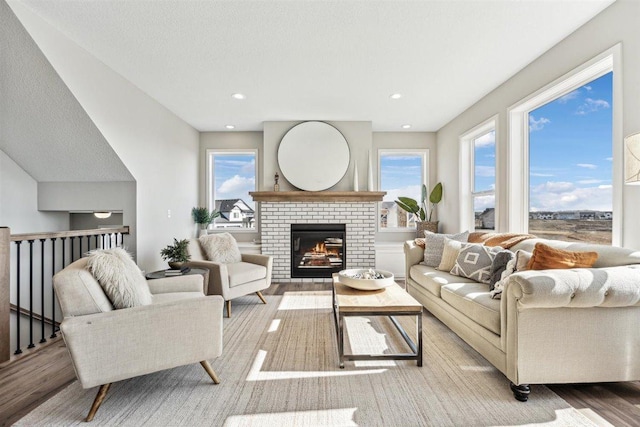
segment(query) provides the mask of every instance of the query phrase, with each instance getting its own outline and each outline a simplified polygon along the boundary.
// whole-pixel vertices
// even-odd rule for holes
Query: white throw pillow
[[[208,260],[219,263],[226,263],[224,264],[241,262],[241,254],[235,238],[231,234],[224,232],[226,233],[220,233],[204,235],[199,238],[201,246]]]
[[[135,263],[128,252],[121,248],[103,249],[93,251],[88,255],[87,268],[99,283],[115,309],[119,309],[152,304],[152,296],[146,280],[141,271]]]
[[[439,270],[449,272],[454,267],[463,243],[459,241],[453,240],[445,237],[445,243],[441,261],[437,268]]]
[[[438,267],[442,259],[445,242],[445,238],[462,242],[467,242],[468,238],[468,231],[456,234],[446,234],[432,233],[425,230],[425,242],[424,259],[421,264],[434,268]]]

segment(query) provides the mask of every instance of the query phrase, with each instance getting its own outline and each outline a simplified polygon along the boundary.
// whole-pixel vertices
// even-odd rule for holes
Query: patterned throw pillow
[[[208,260],[214,262],[227,264],[230,263],[236,263],[241,261],[241,254],[235,238],[231,234],[224,232],[226,233],[221,233],[202,235],[199,239],[202,248]]]
[[[434,268],[438,267],[441,261],[444,249],[445,242],[445,238],[462,242],[466,242],[468,237],[468,231],[456,234],[441,234],[425,231],[425,243],[424,260],[421,264]]]
[[[490,279],[492,263],[497,253],[504,249],[500,247],[488,247],[483,245],[466,243],[468,244],[463,244],[455,264],[450,273],[458,276],[465,277],[483,283],[489,283]]]

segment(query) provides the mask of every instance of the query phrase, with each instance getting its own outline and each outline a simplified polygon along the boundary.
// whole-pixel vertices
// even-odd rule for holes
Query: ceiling
[[[33,11],[199,131],[224,131],[227,124],[238,130],[262,130],[263,121],[299,120],[372,121],[373,131],[402,131],[401,125],[410,124],[410,131],[436,131],[609,5],[613,0],[549,0],[385,1],[194,1],[86,0],[74,1],[22,0]],[[243,101],[230,97],[234,92],[247,95]],[[399,100],[389,98],[394,93],[403,94]]]

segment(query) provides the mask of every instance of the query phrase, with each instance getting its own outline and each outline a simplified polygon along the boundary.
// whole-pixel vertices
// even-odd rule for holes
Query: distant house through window
[[[529,112],[528,116],[529,148],[529,232],[540,237],[568,241],[584,241],[603,244],[612,244],[613,199],[612,194],[612,107],[613,73],[609,72]]]
[[[207,202],[209,209],[214,209],[220,213],[219,217],[215,219],[212,225],[213,229],[256,229],[255,204],[248,192],[256,190],[256,166],[257,150],[234,150],[212,149],[207,151]]]
[[[380,204],[379,215],[379,231],[405,231],[416,227],[414,215],[408,213],[400,208],[395,202],[399,197],[409,197],[421,203],[422,184],[427,184],[428,150],[417,149],[415,150],[379,150],[378,154],[379,166],[379,189],[387,193]]]

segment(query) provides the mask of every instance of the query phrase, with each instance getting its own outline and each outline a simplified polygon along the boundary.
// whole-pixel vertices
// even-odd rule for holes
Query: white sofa
[[[482,355],[509,379],[516,399],[526,402],[530,389],[529,384],[640,381],[640,251],[601,245],[562,242],[539,239],[527,239],[509,249],[513,251],[520,249],[532,252],[537,241],[554,247],[574,251],[596,251],[599,255],[594,267],[586,269],[521,271],[509,276],[500,299],[492,299],[487,285],[421,265],[424,250],[413,241],[404,242],[407,291],[419,301],[435,316]]]

